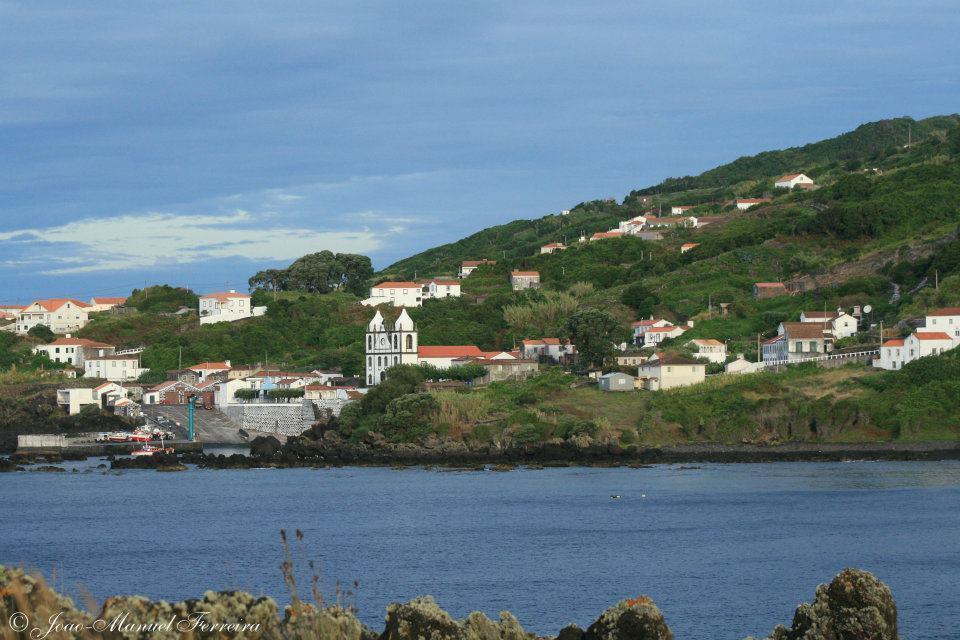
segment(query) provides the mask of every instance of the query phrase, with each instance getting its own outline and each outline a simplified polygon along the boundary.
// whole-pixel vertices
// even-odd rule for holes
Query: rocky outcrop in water
[[[421,597],[404,604],[392,604],[388,608],[383,632],[379,634],[364,626],[350,610],[337,606],[312,605],[296,600],[281,611],[273,599],[242,592],[207,592],[202,598],[174,603],[155,601],[139,596],[110,597],[94,615],[77,608],[71,600],[55,592],[40,578],[0,565],[0,618],[5,624],[0,630],[0,638],[29,638],[29,631],[12,628],[23,620],[46,621],[59,612],[61,623],[94,626],[84,634],[58,637],[106,638],[110,640],[195,638],[199,639],[242,638],[253,640],[307,639],[332,640],[537,640],[538,636],[525,631],[512,615],[503,611],[498,622],[476,612],[459,621],[453,618],[429,597]],[[846,568],[828,584],[817,587],[813,603],[799,605],[790,628],[778,626],[767,640],[899,640],[896,605],[890,590],[869,572]],[[585,631],[573,624],[561,629],[556,640],[670,640],[674,638],[662,613],[648,597],[625,600],[603,612]],[[189,626],[192,635],[183,632]]]

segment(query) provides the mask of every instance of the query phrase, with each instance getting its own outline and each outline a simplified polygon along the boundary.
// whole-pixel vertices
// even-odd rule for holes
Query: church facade
[[[379,309],[369,323],[366,334],[365,357],[366,386],[376,386],[384,379],[386,370],[392,366],[400,364],[418,364],[418,334],[415,324],[404,308],[395,322],[391,323],[385,321]]]

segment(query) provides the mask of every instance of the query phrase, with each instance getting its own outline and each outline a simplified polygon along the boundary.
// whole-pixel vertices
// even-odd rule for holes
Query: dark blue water
[[[815,586],[848,565],[870,570],[892,587],[898,603],[904,638],[956,638],[960,622],[960,463],[866,463],[709,465],[693,470],[670,465],[647,469],[554,469],[505,473],[370,469],[149,472],[54,474],[24,473],[0,475],[0,561],[58,574],[56,586],[87,589],[99,598],[116,593],[138,593],[172,600],[198,596],[208,589],[240,589],[287,599],[281,575],[280,528],[303,530],[305,540],[295,555],[305,577],[307,559],[318,562],[328,595],[336,580],[361,583],[355,600],[363,620],[380,629],[386,604],[429,593],[457,617],[477,608],[492,616],[509,608],[529,631],[555,634],[564,623],[590,624],[604,608],[623,598],[647,593],[660,605],[678,638],[735,638],[768,633],[776,623],[788,623],[798,602],[811,600]]]

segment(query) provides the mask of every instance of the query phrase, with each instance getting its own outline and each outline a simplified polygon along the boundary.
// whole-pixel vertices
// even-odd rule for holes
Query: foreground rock
[[[40,579],[0,565],[0,620],[16,623],[18,613],[33,621],[45,621],[58,614],[61,623],[82,625],[89,631],[76,637],[118,639],[231,638],[257,640],[289,639],[354,640],[535,640],[539,637],[525,631],[511,614],[503,612],[497,622],[476,611],[460,621],[453,618],[429,596],[388,607],[384,631],[378,634],[363,625],[350,610],[340,607],[309,604],[296,600],[281,611],[273,599],[242,592],[207,592],[202,598],[175,603],[155,601],[139,596],[121,596],[109,598],[95,616],[78,609],[71,600],[53,591]],[[845,569],[828,585],[817,586],[814,602],[798,606],[790,629],[779,625],[767,640],[898,640],[896,605],[889,589],[873,575],[856,569]],[[556,640],[674,640],[663,614],[649,598],[643,596],[623,601],[603,612],[585,631],[573,624],[561,629]],[[122,620],[122,626],[98,630],[96,622]],[[36,634],[4,635],[8,629],[0,628],[0,638],[40,637]]]

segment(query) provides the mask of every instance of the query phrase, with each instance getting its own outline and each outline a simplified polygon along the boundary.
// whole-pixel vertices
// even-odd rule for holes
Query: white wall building
[[[33,327],[39,325],[45,325],[55,333],[60,334],[75,332],[87,324],[89,318],[90,304],[74,299],[43,299],[34,302],[18,313],[16,323],[16,333],[25,334]]]
[[[199,297],[199,316],[201,325],[222,322],[231,322],[263,315],[266,310],[265,306],[253,307],[250,294],[239,293],[234,290],[208,294]]]
[[[739,198],[735,200],[736,209],[741,210],[746,210],[758,205],[767,203],[772,200],[769,198]]]
[[[656,327],[662,327],[669,326],[673,323],[663,319],[655,319],[651,317],[650,319],[636,321],[632,324],[633,336],[635,345],[642,345],[644,342],[643,335],[650,329]]]
[[[645,389],[652,390],[667,389],[696,384],[705,381],[706,365],[702,362],[671,354],[665,354],[657,358],[649,360],[638,367],[638,376],[641,380]]]
[[[726,361],[727,355],[726,343],[713,339],[693,339],[686,344],[694,350],[694,357],[700,359],[706,360],[713,363],[722,364]]]
[[[562,341],[558,338],[552,337],[537,339],[526,339],[522,341],[520,355],[521,359],[537,360],[545,358],[555,363],[561,363],[572,357],[576,354],[575,346],[568,341]]]
[[[452,297],[461,297],[461,284],[459,280],[455,279],[445,279],[435,278],[422,285],[422,299],[432,299]]]
[[[686,330],[685,328],[672,325],[653,327],[647,329],[643,336],[643,347],[653,347],[670,338],[674,338],[683,334]]]
[[[369,323],[365,338],[365,369],[367,386],[378,385],[384,377],[384,373],[389,367],[400,364],[418,364],[418,333],[413,321],[404,308],[394,323],[387,323],[378,309]]]
[[[540,275],[538,271],[527,271],[515,270],[511,272],[510,280],[513,291],[516,291],[535,288],[539,288],[540,284]]]
[[[123,382],[136,380],[140,375],[149,370],[140,366],[140,357],[138,352],[134,354],[110,355],[86,357],[84,361],[84,376],[88,378],[100,378],[116,382]]]
[[[99,312],[106,311],[116,306],[123,305],[126,301],[126,297],[93,297],[90,302],[91,307],[89,311],[92,312]]]
[[[418,363],[431,365],[439,369],[446,369],[452,367],[454,360],[466,358],[484,358],[484,353],[477,347],[473,345],[430,345],[418,347],[417,360]]]
[[[835,340],[851,336],[857,333],[858,329],[858,324],[857,319],[843,311],[841,308],[836,311],[803,311],[800,317],[800,321],[804,323],[829,323]]]
[[[951,307],[936,310],[927,314],[925,318],[925,328],[930,331],[941,331],[946,333],[952,337],[954,341],[960,343],[960,307]]]
[[[803,173],[796,173],[792,174],[788,174],[778,177],[775,181],[775,187],[780,188],[792,189],[795,187],[805,185],[813,185],[814,181]]]
[[[488,264],[496,266],[497,262],[493,260],[483,260],[469,261],[463,261],[460,270],[459,275],[460,279],[469,276],[475,269],[482,265]]]
[[[373,286],[370,291],[370,297],[361,302],[366,306],[374,306],[382,304],[389,304],[395,307],[417,307],[422,306],[423,292],[421,285],[411,281],[388,281]]]
[[[48,344],[36,345],[33,349],[33,353],[44,353],[52,362],[65,363],[77,368],[84,368],[85,357],[112,355],[115,351],[115,346],[81,338],[73,338],[69,333],[65,337],[59,338]]]

